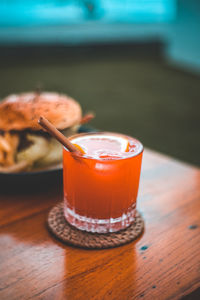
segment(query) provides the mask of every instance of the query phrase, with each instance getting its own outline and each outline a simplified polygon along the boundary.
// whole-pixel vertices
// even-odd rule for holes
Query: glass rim
[[[131,159],[131,158],[139,156],[144,150],[143,144],[136,138],[130,136],[125,134],[115,132],[103,131],[98,131],[94,132],[87,132],[77,133],[67,138],[70,140],[70,141],[75,138],[82,136],[100,134],[118,135],[129,137],[128,138],[134,139],[140,145],[141,149],[137,152],[136,153],[132,152],[134,154],[129,156],[121,158],[117,158],[112,160],[101,159],[95,158],[86,154],[81,155],[77,154],[75,155],[79,157],[79,158],[86,159],[90,159],[98,161],[105,162],[109,161],[109,162],[122,160]],[[65,147],[63,145],[63,149],[67,152],[69,152],[69,150]],[[129,153],[131,153],[130,151]]]

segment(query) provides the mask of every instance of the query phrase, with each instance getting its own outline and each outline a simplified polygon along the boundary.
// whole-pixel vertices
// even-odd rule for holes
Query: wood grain
[[[62,191],[55,187],[47,191],[23,194],[0,194],[0,300],[39,299],[43,300],[60,299],[123,299],[178,299],[193,292],[200,287],[200,170],[196,168],[176,161],[170,158],[151,151],[146,150],[144,155],[141,184],[138,200],[138,207],[145,219],[145,231],[142,237],[135,242],[118,248],[105,250],[86,250],[65,246],[51,237],[46,228],[46,220],[48,209],[62,199]]]

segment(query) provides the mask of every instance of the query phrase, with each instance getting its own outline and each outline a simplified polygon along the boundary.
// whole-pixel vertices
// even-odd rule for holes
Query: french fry
[[[5,142],[10,146],[10,148],[7,152],[6,150],[5,158],[6,156],[5,164],[6,166],[10,166],[14,164],[15,164],[15,160],[16,152],[19,142],[19,136],[16,134],[12,134],[8,132],[6,132],[4,138]]]
[[[22,161],[20,162],[10,166],[4,167],[0,166],[0,172],[3,173],[15,173],[22,172],[28,169],[32,166],[32,162],[28,161]]]
[[[2,149],[0,149],[0,165],[4,165],[4,161],[5,161],[4,157],[4,153]]]
[[[15,158],[17,149],[19,142],[19,136],[16,134],[12,134],[8,132],[6,132],[4,136],[0,135],[0,165],[5,166],[10,166],[14,164],[15,164]]]
[[[6,152],[7,152],[11,151],[11,147],[9,143],[5,138],[6,137],[0,136],[0,149],[1,149]]]

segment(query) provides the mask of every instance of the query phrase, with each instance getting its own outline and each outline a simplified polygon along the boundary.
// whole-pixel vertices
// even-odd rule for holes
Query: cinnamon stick
[[[81,154],[80,150],[69,141],[60,131],[56,129],[56,127],[51,124],[45,117],[41,116],[38,121],[39,124],[51,135],[55,138],[65,147],[71,152],[75,153],[80,155]]]
[[[91,121],[89,120],[92,120],[95,116],[95,114],[91,112],[92,113],[88,113],[84,116],[82,118],[80,122],[81,124],[85,124],[89,122]]]

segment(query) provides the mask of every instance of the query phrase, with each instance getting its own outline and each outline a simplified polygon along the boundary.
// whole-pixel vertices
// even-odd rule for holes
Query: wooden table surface
[[[62,199],[62,191],[60,187],[53,187],[45,191],[23,192],[0,192],[0,300],[31,299],[73,299],[118,299],[122,300],[131,299],[179,299],[186,295],[192,294],[194,299],[199,294],[200,282],[200,170],[183,163],[178,162],[168,157],[149,150],[145,150],[142,171],[142,175],[138,200],[138,207],[145,219],[145,231],[141,238],[134,242],[117,248],[105,250],[84,250],[64,245],[52,237],[47,230],[46,223],[48,210],[55,204]]]

